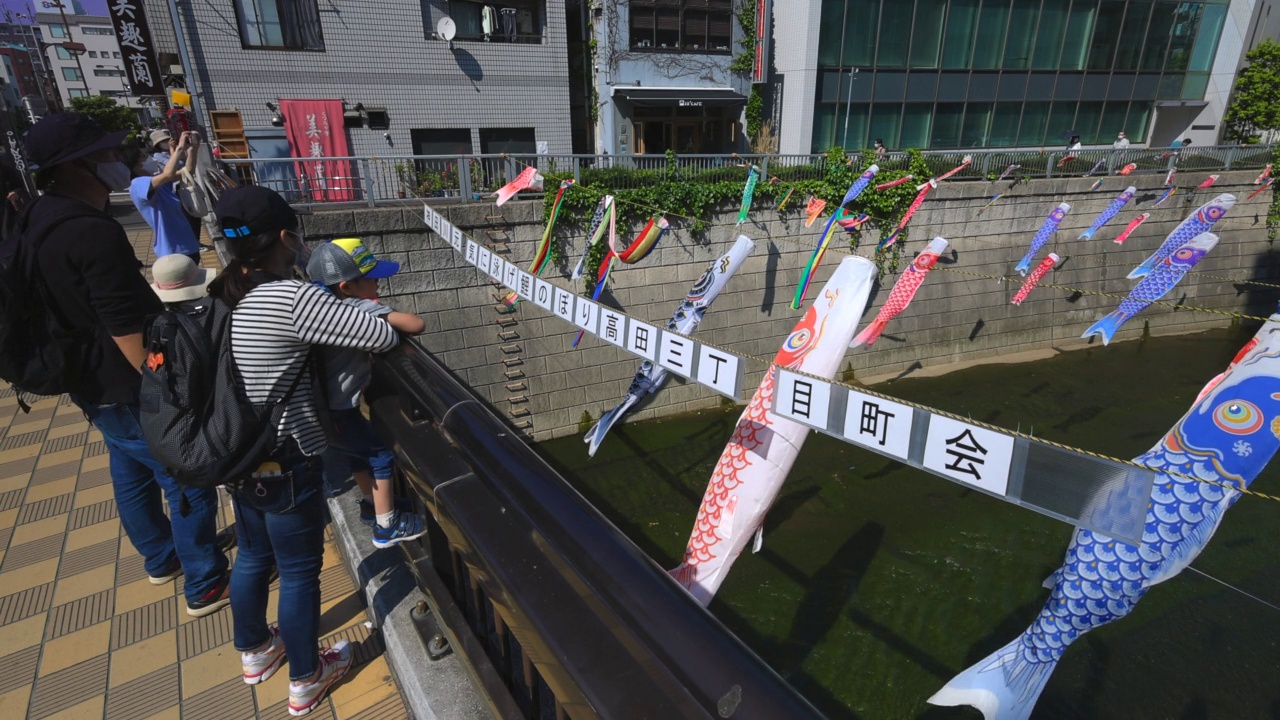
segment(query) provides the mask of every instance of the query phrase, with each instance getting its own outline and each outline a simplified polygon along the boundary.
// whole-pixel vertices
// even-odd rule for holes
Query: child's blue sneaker
[[[390,527],[385,528],[375,523],[373,530],[373,544],[379,548],[386,548],[396,544],[416,539],[422,536],[426,531],[425,523],[422,517],[415,513],[397,511]]]

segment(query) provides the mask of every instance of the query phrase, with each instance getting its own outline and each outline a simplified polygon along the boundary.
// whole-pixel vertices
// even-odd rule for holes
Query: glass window
[[[970,67],[970,59],[974,44],[975,29],[978,16],[979,0],[953,0],[950,4],[946,26],[942,64],[943,68],[957,69]]]
[[[999,81],[999,73],[989,72],[974,72],[971,77],[967,99],[973,101],[990,101],[996,99],[997,88]]]
[[[1056,75],[1052,73],[1032,73],[1030,79],[1027,89],[1026,100],[1051,100],[1054,96],[1054,89],[1056,81]]]
[[[266,48],[323,51],[324,46],[317,0],[235,0],[242,44],[245,48]]]
[[[1055,99],[1070,100],[1076,100],[1080,98],[1080,92],[1083,79],[1083,74],[1079,73],[1060,73],[1058,77],[1056,88],[1053,96]]]
[[[984,147],[987,143],[989,126],[994,103],[969,103],[966,110],[961,139],[961,147],[966,148]]]
[[[1015,73],[1007,72],[1002,75],[1000,83],[998,98],[1001,100],[1025,100],[1027,92],[1027,84],[1029,75],[1025,73]]]
[[[933,73],[908,73],[907,102],[927,102],[932,103],[935,99],[938,83],[938,75]],[[925,147],[922,143],[919,147]]]
[[[1167,48],[1172,31],[1175,18],[1173,13],[1169,11],[1170,5],[1162,4],[1154,12],[1148,27],[1144,43],[1141,65],[1141,69],[1158,71],[1163,67]]]
[[[1138,70],[1142,49],[1142,43],[1140,39],[1144,37],[1154,4],[1148,1],[1128,2],[1124,20],[1121,29],[1114,64],[1114,70]]]
[[[937,68],[943,42],[943,30],[947,4],[947,0],[917,0],[912,43],[910,53],[910,68]],[[908,147],[925,147],[925,142],[915,145],[908,145]],[[927,130],[924,138],[927,142]]]
[[[1134,74],[1124,73],[1113,73],[1111,76],[1107,97],[1120,99],[1131,97],[1136,77]]]
[[[79,68],[73,67],[63,67],[61,70],[64,80],[71,81],[83,81],[83,76]]]
[[[1073,131],[1079,132],[1074,126],[1076,102],[1072,101],[1065,102],[1060,101],[1053,103],[1051,108],[1046,133],[1046,144],[1060,144],[1065,145]]]
[[[991,122],[990,138],[989,145],[995,147],[1016,145],[1018,130],[1022,107],[1022,103],[997,103]]]
[[[51,23],[46,26],[48,29],[51,37],[54,38],[66,39],[69,37],[66,25],[55,23]]]
[[[818,60],[819,66],[836,66],[840,64],[842,36],[846,3],[839,0],[823,0],[819,33],[819,45]],[[636,9],[632,8],[631,12],[634,17]],[[632,40],[633,47],[636,42]]]
[[[900,102],[904,99],[907,73],[903,72],[877,72],[875,81],[874,98],[875,102]]]
[[[872,106],[870,133],[866,140],[881,138],[887,147],[892,148],[899,147],[899,133],[902,111],[902,106],[897,104],[876,104]],[[869,147],[870,143],[864,140],[864,144],[849,147]]]
[[[89,58],[97,58],[97,52],[93,51],[88,51],[88,54],[87,52]]]
[[[1012,9],[1002,65],[1005,69],[1026,69],[1030,67],[1032,50],[1039,11],[1038,3],[1015,2]]]
[[[679,9],[657,9],[655,13],[655,38],[653,47],[658,49],[677,50],[680,46],[681,15]]]
[[[1148,127],[1153,106],[1152,102],[1132,102],[1126,120],[1126,131],[1129,138],[1132,142],[1146,142]]]
[[[121,59],[121,53],[119,52],[113,52],[113,55],[112,53],[114,59]]]
[[[1107,92],[1109,81],[1109,74],[1094,72],[1085,75],[1081,90],[1080,97],[1083,100],[1103,100],[1108,98]]]
[[[1200,3],[1179,3],[1173,13],[1175,19],[1167,58],[1165,64],[1165,69],[1185,71],[1189,67],[1191,54],[1203,13],[1204,4]]]
[[[1096,4],[1091,0],[1076,0],[1071,9],[1063,44],[1063,50],[1059,65],[1059,69],[1072,70],[1080,70],[1084,68],[1097,10]]]
[[[879,0],[847,0],[847,9],[845,13],[843,56],[843,65],[854,67],[868,67],[872,65],[875,53],[877,34],[869,29],[878,27],[879,9]]]
[[[1050,102],[1031,102],[1024,104],[1017,144],[1030,147],[1044,146],[1046,129],[1050,110]]]
[[[1203,99],[1207,88],[1207,84],[1209,77],[1209,73],[1205,72],[1187,73],[1184,84],[1182,94],[1182,99]]]
[[[1106,102],[1098,130],[1099,143],[1108,143],[1113,142],[1120,131],[1127,131],[1125,120],[1129,103],[1125,101]]]
[[[1182,72],[1175,74],[1166,74],[1161,77],[1158,90],[1157,99],[1164,100],[1180,99],[1185,76]]]
[[[1190,62],[1189,69],[1197,72],[1210,70],[1221,34],[1223,25],[1228,8],[1226,5],[1209,5],[1204,8],[1204,13],[1200,25],[1194,50]]]
[[[1032,68],[1044,70],[1057,69],[1062,47],[1062,40],[1067,24],[1070,0],[1044,0],[1032,60]]]
[[[869,147],[870,143],[867,139],[868,129],[868,105],[855,105],[851,107],[846,106],[843,113],[836,111],[836,131],[840,139],[838,143],[841,147],[853,149]]]
[[[905,67],[911,34],[906,30],[912,26],[913,3],[908,0],[895,0],[884,4],[881,19],[877,66],[892,68]]]
[[[942,73],[938,94],[939,101],[962,101],[967,98],[969,73]]]
[[[930,127],[933,115],[933,106],[928,104],[907,104],[904,109],[899,149],[920,148],[925,148],[929,146]]]
[[[959,146],[961,126],[964,113],[964,105],[960,103],[948,103],[935,106],[932,130],[932,136],[930,146],[934,148],[954,148]]]
[[[973,67],[977,69],[997,69],[1003,57],[1003,45],[1008,23],[1009,7],[1009,0],[985,0],[981,10],[976,42],[973,58]]]
[[[1120,38],[1126,2],[1122,0],[1102,0],[1098,14],[1098,20],[1094,28],[1088,58],[1088,68],[1095,70],[1110,69]]]
[[[491,129],[483,128],[478,131],[482,154],[498,154],[502,153],[522,155],[526,154],[531,155],[537,152],[536,145],[535,132],[534,128],[503,128]]]
[[[1137,99],[1151,100],[1155,98],[1159,84],[1159,74],[1148,74],[1144,73],[1137,76],[1135,83],[1132,98]]]
[[[58,59],[65,60],[69,60],[74,59],[74,55],[64,47],[59,46],[55,46],[55,52]]]
[[[84,88],[70,88],[68,91],[69,97],[85,97],[89,96],[88,90]]]
[[[1098,135],[1098,128],[1103,110],[1104,102],[1081,102],[1077,112],[1075,124],[1084,144],[1096,144],[1100,142]]]
[[[836,109],[835,105],[818,103],[815,107],[813,137],[811,143],[811,151],[817,153],[826,151],[835,145],[835,119]]]
[[[681,48],[687,50],[704,50],[708,48],[707,42],[708,24],[708,12],[686,10],[683,17],[683,30],[681,40]]]

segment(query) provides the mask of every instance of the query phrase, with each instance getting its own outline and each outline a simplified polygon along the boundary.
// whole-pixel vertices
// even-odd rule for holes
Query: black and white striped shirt
[[[317,455],[326,449],[327,441],[317,413],[312,391],[312,373],[307,360],[311,344],[381,352],[391,350],[398,343],[398,335],[389,323],[357,308],[343,303],[320,287],[294,280],[265,283],[253,289],[235,308],[232,315],[232,353],[249,401],[259,404],[281,400],[300,373],[305,372],[287,406],[279,428],[280,441],[292,435],[305,455]]]

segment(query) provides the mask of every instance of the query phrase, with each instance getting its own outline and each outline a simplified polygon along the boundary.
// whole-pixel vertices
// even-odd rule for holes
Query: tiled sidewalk
[[[240,676],[239,654],[233,648],[230,608],[197,620],[186,615],[180,582],[151,586],[139,556],[121,530],[113,497],[106,450],[99,435],[67,399],[44,399],[23,415],[11,390],[0,391],[0,718],[40,720],[47,718],[233,720],[286,718],[287,668],[262,685],[246,686]],[[307,717],[376,720],[409,717],[384,658],[381,636],[366,627],[365,604],[328,533],[322,577],[322,644],[348,639],[354,647],[357,665],[323,705]],[[232,520],[229,507],[223,507],[220,527]],[[274,621],[276,597],[273,589],[269,613]]]

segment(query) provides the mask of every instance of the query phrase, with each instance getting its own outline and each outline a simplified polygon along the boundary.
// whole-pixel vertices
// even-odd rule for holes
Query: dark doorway
[[[537,151],[534,128],[492,128],[480,130],[481,154],[488,154],[535,155]]]

